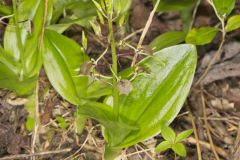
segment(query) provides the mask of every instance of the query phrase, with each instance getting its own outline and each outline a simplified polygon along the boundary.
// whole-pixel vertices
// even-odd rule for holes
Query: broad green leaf
[[[240,28],[240,15],[235,15],[229,18],[225,29],[226,29],[226,32],[229,32],[237,29]]]
[[[184,44],[167,48],[153,54],[154,55],[143,60],[138,65],[146,72],[141,74],[133,81],[132,80],[133,90],[127,95],[120,95],[119,100],[119,105],[120,109],[119,114],[118,121],[124,124],[138,126],[140,130],[134,131],[127,131],[120,128],[115,128],[114,130],[110,130],[105,125],[104,135],[109,145],[110,146],[120,148],[127,147],[149,138],[157,134],[161,131],[162,126],[167,125],[174,119],[180,110],[188,94],[193,78],[197,60],[196,49],[193,45]],[[111,102],[110,100],[105,102]]]
[[[19,77],[6,66],[1,63],[0,64],[0,88],[6,88],[12,90],[10,91],[15,91],[17,94],[22,95],[27,95],[33,92],[35,86],[36,78],[37,77],[31,77],[33,78],[23,80],[19,80]]]
[[[188,93],[189,88],[190,88],[196,64],[196,51],[194,46],[190,45],[180,45],[178,46],[170,47],[155,53],[153,56],[145,59],[139,63],[139,66],[143,68],[147,73],[143,74],[135,79],[132,83],[134,87],[132,91],[128,96],[120,95],[120,115],[121,119],[125,122],[131,122],[140,126],[140,131],[136,133],[133,132],[128,134],[125,139],[118,144],[116,142],[112,142],[114,147],[114,145],[119,146],[130,145],[148,138],[156,134],[161,131],[161,127],[165,124],[169,124],[174,118],[181,108],[184,101]]]
[[[0,47],[0,63],[2,63],[4,65],[16,75],[18,75],[20,71],[21,64],[13,59],[13,57],[11,57],[7,52],[6,54],[5,50],[2,50],[4,49]]]
[[[30,0],[25,0],[18,4],[17,12],[13,14],[17,15],[16,24],[13,22],[15,17],[11,18],[9,23],[12,24],[7,26],[4,35],[4,48],[0,47],[0,88],[7,88],[11,90],[16,92],[21,95],[26,95],[32,93],[34,89],[38,73],[40,69],[41,63],[41,58],[39,52],[39,42],[41,38],[40,34],[42,32],[44,9],[44,1],[38,0],[34,1]],[[49,7],[48,11],[48,20],[51,16],[51,6],[52,0],[49,0],[48,7]],[[17,29],[16,25],[20,26],[19,27],[19,34],[20,38],[17,37]]]
[[[175,141],[176,135],[172,128],[168,127],[169,126],[164,126],[163,128],[162,126],[162,130],[161,133],[164,139],[171,142],[172,143],[176,142]]]
[[[107,132],[109,133],[105,134],[106,141],[108,142],[109,140],[109,138],[114,141],[115,141],[118,139],[124,139],[125,135],[126,134],[122,134],[123,131],[125,132],[136,131],[139,129],[137,125],[133,125],[125,123],[122,122],[117,120],[112,111],[112,107],[108,105],[101,103],[90,101],[82,101],[82,104],[80,104],[78,109],[79,113],[87,116],[93,118],[101,123],[104,127],[103,133]],[[122,132],[119,132],[119,130],[122,131]],[[110,146],[109,146],[110,148],[112,147]],[[108,132],[109,131],[110,131],[112,132]]]
[[[185,40],[186,40],[186,42],[190,44],[201,45],[207,44],[212,42],[212,41],[216,35],[218,31],[218,29],[217,28],[209,27],[202,27],[198,29],[194,28],[188,33]]]
[[[177,136],[175,142],[176,143],[178,143],[184,140],[192,134],[193,130],[191,129],[189,130],[187,130],[182,132],[178,135]]]
[[[24,45],[26,42],[27,36],[29,33],[29,29],[30,29],[29,25],[30,23],[33,19],[39,5],[40,1],[40,0],[33,1],[31,0],[26,0],[22,2],[17,9],[18,11],[18,23],[20,31],[21,39],[21,43]],[[15,60],[19,61],[21,56],[20,55],[20,51],[16,34],[16,27],[14,27],[15,23],[14,25],[13,19],[11,19],[10,22],[11,25],[8,25],[5,32],[4,37],[4,49],[15,58]],[[36,27],[38,26],[33,26]]]
[[[186,36],[187,35],[183,32],[179,31],[172,31],[164,33],[157,37],[150,43],[150,47],[155,51],[158,51],[164,48],[174,45],[176,45],[184,41]]]
[[[168,141],[164,141],[162,142],[158,145],[157,146],[155,149],[155,152],[159,153],[164,151],[170,148],[171,148],[172,144],[172,143]]]
[[[218,15],[219,18],[224,19],[230,14],[233,9],[235,5],[235,0],[211,0],[216,10],[215,10],[217,15]]]
[[[187,153],[186,149],[184,145],[180,143],[176,143],[178,144],[174,144],[172,147],[173,151],[180,156],[185,157],[186,157]]]
[[[180,0],[182,1],[176,0],[161,0],[158,8],[157,11],[161,12],[168,11],[179,11],[187,9],[185,8],[190,8],[195,4],[196,0]],[[155,4],[157,0],[153,0],[154,4]]]
[[[46,30],[44,41],[44,46],[42,55],[44,67],[48,77],[50,81],[53,86],[59,93],[62,96],[70,102],[74,104],[80,104],[80,99],[86,96],[86,92],[89,82],[89,77],[84,75],[80,75],[79,69],[82,64],[88,60],[88,58],[78,44],[72,40],[51,30]]]
[[[18,13],[17,19],[19,27],[20,36],[21,42],[18,40],[16,32],[17,31],[13,19],[10,20],[10,24],[6,29],[4,37],[4,48],[7,53],[14,58],[15,61],[21,62],[22,66],[23,74],[25,79],[35,76],[39,72],[41,64],[41,57],[39,53],[39,43],[41,38],[41,34],[43,25],[44,9],[45,11],[44,5],[44,1],[38,0],[34,1],[30,0],[26,0],[20,3],[17,9]],[[48,0],[48,17],[51,17],[52,0]],[[22,49],[20,49],[20,42],[22,45]]]
[[[91,98],[95,99],[105,95],[109,95],[112,91],[108,81],[109,80],[96,81],[88,75],[81,73],[81,68],[83,64],[88,62],[89,59],[82,49],[77,43],[70,39],[54,31],[47,30],[44,38],[44,45],[42,54],[43,60],[43,64],[47,75],[53,87],[57,90],[60,95],[70,102],[76,105],[80,104],[82,98]]]
[[[89,85],[87,89],[87,93],[86,97],[89,98],[98,98],[104,96],[113,94],[112,93],[112,87],[109,83],[108,81],[110,80],[103,80],[101,81],[95,81],[90,84]]]

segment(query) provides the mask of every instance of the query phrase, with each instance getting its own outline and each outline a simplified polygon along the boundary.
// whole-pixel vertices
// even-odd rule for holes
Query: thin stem
[[[139,41],[137,46],[137,50],[139,50],[141,49],[142,44],[149,29],[153,19],[153,17],[157,9],[158,5],[159,5],[161,0],[157,0],[156,4],[155,4],[154,8],[151,12],[145,26]],[[133,60],[131,66],[134,66],[135,65],[139,54],[138,51],[137,51],[134,57],[133,56]]]
[[[199,85],[202,80],[204,79],[211,68],[213,64],[214,64],[216,59],[221,52],[223,48],[225,41],[226,32],[225,29],[225,23],[223,19],[219,19],[221,20],[222,30],[222,38],[221,43],[217,51],[213,56],[210,62],[209,63],[209,64],[206,69],[203,73],[199,79],[195,84],[195,86]]]
[[[212,150],[216,159],[216,160],[220,160],[220,159],[216,150],[216,148],[213,142],[209,128],[208,122],[207,119],[206,109],[205,98],[204,99],[202,88],[201,89],[201,101],[203,110],[203,114],[205,126],[205,128],[207,132],[207,134],[210,144]]]
[[[108,19],[109,34],[111,45],[112,59],[112,63],[113,79],[113,89],[112,93],[113,97],[113,112],[116,117],[117,118],[118,118],[119,112],[119,95],[117,85],[117,77],[114,75],[117,75],[118,71],[117,64],[117,58],[116,45],[113,31],[112,16],[112,10],[108,12],[107,21]],[[109,7],[111,7],[110,5]]]
[[[50,151],[42,152],[38,153],[26,154],[13,155],[5,157],[0,158],[0,160],[6,160],[21,159],[25,159],[29,157],[45,156],[49,155],[53,156],[55,154],[65,154],[66,152],[70,152],[71,150],[71,148],[67,148],[67,149],[60,150]]]
[[[138,43],[138,47],[136,48],[140,48],[147,33],[152,22],[153,18],[154,15],[157,9],[158,5],[159,5],[161,0],[157,0],[156,4],[155,4],[154,8],[151,12],[149,16],[148,20],[145,26],[142,34]]]
[[[194,8],[192,16],[192,20],[189,27],[189,30],[191,30],[194,24],[194,23],[196,16],[197,11],[199,6],[201,2],[201,0],[198,0]]]
[[[197,150],[198,160],[202,160],[201,151],[201,147],[200,146],[198,133],[197,128],[195,122],[195,116],[194,118],[190,107],[188,103],[186,103],[187,108],[189,112],[189,116],[191,120],[192,125],[194,134],[196,141]]]

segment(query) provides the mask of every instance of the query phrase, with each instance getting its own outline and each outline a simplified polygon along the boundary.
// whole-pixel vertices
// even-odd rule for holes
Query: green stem
[[[17,43],[18,49],[19,47],[19,52],[20,56],[19,54],[21,64],[23,64],[23,46],[21,36],[20,29],[18,21],[18,17],[17,4],[17,0],[14,0],[12,1],[13,3],[14,19],[14,23],[16,31]],[[20,76],[20,80],[23,78],[22,75],[24,73],[20,72],[22,73]]]
[[[118,103],[119,99],[119,95],[117,85],[117,77],[113,75],[117,75],[118,71],[117,64],[117,59],[116,46],[113,30],[112,18],[111,13],[108,13],[108,21],[109,31],[109,35],[111,44],[112,60],[113,65],[112,63],[113,79],[113,112],[116,117],[117,118],[118,118],[119,112],[119,105]]]

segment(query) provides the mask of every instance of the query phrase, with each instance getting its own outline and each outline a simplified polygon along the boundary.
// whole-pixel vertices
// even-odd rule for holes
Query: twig
[[[198,134],[196,125],[194,119],[195,121],[195,119],[192,114],[190,107],[188,103],[186,103],[187,108],[189,112],[189,114],[191,121],[193,129],[194,135],[196,139],[197,152],[198,156],[198,160],[202,160],[201,151],[201,147],[200,146]]]
[[[65,160],[74,159],[72,157],[76,156],[83,148],[88,141],[90,136],[90,135],[95,128],[99,126],[100,125],[97,125],[93,127],[88,131],[88,134],[80,148],[73,154],[63,160]]]
[[[143,31],[139,41],[138,44],[137,48],[141,48],[141,46],[146,35],[152,22],[153,18],[154,15],[161,0],[157,0],[156,4],[155,4],[154,8],[151,12],[148,19]]]
[[[144,28],[140,28],[142,29],[137,30],[125,37],[122,41],[126,41],[135,35],[139,33],[143,32]]]
[[[141,153],[146,153],[148,151],[152,151],[156,148],[148,148],[150,149],[146,149],[142,150],[132,153],[124,155],[122,156],[124,157],[128,157]]]
[[[206,108],[205,101],[203,94],[203,92],[201,89],[201,98],[203,113],[204,120],[205,126],[207,133],[207,134],[211,147],[212,150],[216,159],[216,160],[220,160],[217,151],[216,153],[216,149],[212,139],[208,124],[206,112]]]
[[[224,19],[222,19],[219,17],[218,17],[221,23],[222,33],[222,39],[219,47],[217,51],[213,56],[206,69],[199,79],[195,84],[195,86],[199,85],[200,82],[204,79],[214,63],[215,63],[216,59],[221,52],[223,48],[225,41],[226,34],[225,27],[225,23]],[[216,10],[215,6],[212,4],[213,7],[216,13],[217,13]]]
[[[49,151],[37,153],[27,154],[22,154],[9,156],[1,158],[0,159],[1,160],[10,160],[17,159],[21,159],[25,158],[24,159],[29,157],[44,156],[54,154],[60,154],[68,152],[72,151],[71,150],[70,148],[66,149],[53,151]]]
[[[199,143],[203,148],[207,148],[205,149],[211,150],[211,145],[209,143],[202,141],[198,141],[197,143],[197,140],[192,137],[190,137],[186,139],[186,142],[191,144],[195,144]],[[216,147],[216,151],[217,151],[219,155],[222,155],[220,156],[227,158],[225,157],[229,157],[229,156],[226,152],[226,151],[219,147]]]
[[[159,5],[161,0],[157,0],[156,4],[155,4],[154,8],[151,12],[145,26],[141,36],[138,43],[137,48],[138,51],[141,47],[145,37],[149,29],[152,22],[153,18],[158,6]],[[137,60],[138,54],[138,53],[137,51],[133,59],[131,66],[134,66]]]
[[[191,30],[194,24],[194,23],[196,16],[197,11],[199,6],[201,2],[201,0],[198,0],[194,8],[192,16],[192,20],[189,27],[189,30]]]
[[[153,160],[153,157],[145,150],[149,148],[146,148],[146,149],[141,146],[142,145],[137,144],[137,148],[138,146],[142,151],[146,151],[144,153],[151,159]]]
[[[217,51],[212,58],[208,65],[206,69],[198,80],[195,84],[195,86],[199,85],[201,81],[205,78],[211,68],[219,54],[221,53],[225,40],[225,38],[223,38],[219,47]]]
[[[73,158],[72,157],[76,156],[83,148],[87,142],[89,137],[89,136],[88,134],[85,140],[81,146],[75,153],[64,159],[64,160],[68,160]]]

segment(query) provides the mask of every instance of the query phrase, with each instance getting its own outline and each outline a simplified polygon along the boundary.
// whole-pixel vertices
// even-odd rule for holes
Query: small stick
[[[122,41],[126,41],[137,34],[143,32],[144,28],[140,28],[142,29],[137,30],[134,32],[125,37]]]
[[[192,15],[192,19],[191,23],[189,27],[189,30],[191,30],[194,24],[194,23],[196,16],[197,11],[199,6],[201,2],[201,0],[198,0],[194,8],[193,14]]]
[[[202,147],[207,149],[210,150],[211,150],[211,145],[209,143],[202,141],[198,141],[197,143],[197,140],[195,138],[191,137],[190,137],[186,139],[186,142],[191,144],[195,144],[199,143]],[[225,157],[229,157],[229,156],[226,152],[226,151],[219,147],[216,147],[216,151],[217,151],[219,155],[222,155],[220,156],[227,158]]]
[[[124,155],[121,157],[128,157],[141,153],[145,153],[149,151],[152,151],[156,148],[148,148],[150,149],[146,149],[135,152]]]
[[[66,149],[53,151],[40,152],[40,153],[24,154],[14,155],[1,158],[0,159],[1,160],[8,160],[19,159],[23,159],[24,157],[24,159],[28,157],[44,156],[54,154],[60,154],[68,152],[69,152],[72,150],[69,148]]]
[[[220,159],[217,152],[216,153],[216,148],[213,142],[209,128],[207,119],[206,110],[205,100],[203,95],[203,91],[201,89],[201,97],[203,112],[203,114],[205,126],[207,133],[207,134],[211,147],[212,150],[216,159],[216,160],[220,160]]]
[[[138,48],[137,46],[138,50],[140,48],[147,33],[149,29],[152,22],[153,18],[154,15],[161,0],[157,0],[156,4],[155,4],[154,8],[151,12],[148,19],[143,31],[139,41],[138,44]]]
[[[145,37],[149,29],[153,19],[153,17],[157,9],[158,5],[159,5],[161,0],[157,0],[156,4],[155,4],[154,8],[151,12],[148,19],[143,31],[137,46],[137,50],[139,50],[141,47]],[[138,54],[138,53],[137,51],[133,59],[131,66],[134,66],[137,60]]]
[[[187,108],[189,112],[189,114],[193,128],[194,135],[196,139],[197,152],[198,156],[198,160],[202,160],[201,151],[200,143],[199,139],[196,125],[194,121],[195,118],[193,117],[190,107],[188,103],[186,103]]]
[[[214,63],[215,63],[216,59],[220,53],[221,53],[225,42],[226,32],[225,27],[225,23],[224,19],[220,18],[221,17],[218,17],[221,23],[222,33],[222,39],[219,47],[217,51],[213,56],[206,69],[203,73],[199,79],[195,84],[195,86],[199,85],[200,83],[206,76]],[[211,0],[209,0],[209,2],[212,6],[214,9],[214,10],[218,16],[216,9],[216,8],[213,4]]]

